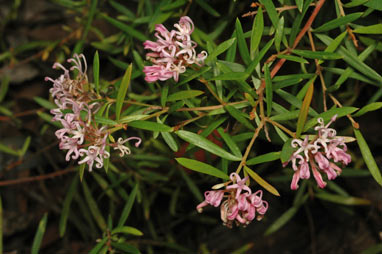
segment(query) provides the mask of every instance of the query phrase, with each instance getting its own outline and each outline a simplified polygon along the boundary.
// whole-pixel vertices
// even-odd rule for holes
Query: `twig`
[[[283,13],[281,12],[285,11],[299,8],[295,5],[292,6],[285,6],[276,8],[276,9],[279,13]],[[257,11],[251,11],[253,12],[249,12],[242,15],[242,17],[253,16],[259,12]],[[313,6],[317,5],[314,3],[312,3],[308,6]],[[262,12],[266,12],[265,8],[264,10],[263,8]]]
[[[76,170],[72,167],[69,168],[61,171],[60,171],[38,176],[21,178],[19,179],[0,181],[0,186],[6,186],[24,183],[28,182],[39,181],[47,179],[52,178],[63,175],[69,173],[73,172]]]

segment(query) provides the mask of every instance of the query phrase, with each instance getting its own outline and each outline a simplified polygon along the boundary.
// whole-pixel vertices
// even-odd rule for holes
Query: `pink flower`
[[[335,121],[336,115],[332,117],[329,123],[325,125],[322,118],[318,118],[319,126],[315,127],[317,134],[310,143],[308,134],[304,140],[296,139],[292,140],[291,146],[298,149],[293,153],[288,162],[292,160],[292,167],[295,172],[292,179],[291,186],[291,190],[297,190],[299,179],[306,179],[310,178],[309,163],[314,176],[317,183],[318,187],[323,188],[327,185],[323,179],[320,171],[327,175],[328,180],[333,180],[343,171],[334,162],[340,162],[344,165],[346,165],[351,162],[351,156],[346,153],[347,148],[342,138],[336,136],[336,130],[329,128],[330,124]],[[296,165],[297,160],[299,160],[299,166]],[[333,159],[333,162],[329,161]]]
[[[179,74],[186,72],[186,67],[193,64],[202,65],[207,56],[207,52],[203,51],[197,55],[195,49],[198,44],[191,40],[191,34],[194,30],[194,25],[192,21],[189,17],[185,16],[180,18],[179,23],[174,25],[177,30],[168,31],[161,23],[155,26],[156,33],[154,34],[158,41],[154,42],[148,40],[143,43],[145,49],[151,50],[152,52],[146,54],[146,58],[152,62],[153,66],[145,66],[143,70],[145,74],[145,80],[150,83],[158,80],[163,81],[172,78],[178,83],[179,78]]]
[[[91,90],[86,73],[87,69],[86,57],[82,54],[79,55],[75,54],[72,58],[67,61],[74,64],[69,70],[59,63],[55,63],[52,67],[61,69],[65,72],[56,79],[46,77],[45,80],[53,83],[53,87],[49,90],[58,108],[49,111],[54,115],[52,121],[60,121],[63,127],[55,132],[56,137],[60,140],[59,147],[62,150],[68,150],[65,158],[67,161],[80,158],[78,164],[86,163],[91,172],[94,164],[100,169],[103,165],[103,160],[110,157],[109,152],[105,150],[108,145],[116,149],[120,150],[122,156],[126,154],[130,154],[130,149],[123,144],[131,140],[137,140],[134,146],[138,147],[142,140],[137,137],[131,137],[124,140],[120,137],[117,143],[108,144],[107,141],[109,134],[107,126],[98,126],[94,118],[96,113],[101,107],[100,103],[95,101],[99,97]],[[78,74],[75,78],[71,78],[71,71],[77,70]]]
[[[211,205],[217,208],[220,204],[220,215],[224,225],[231,228],[234,223],[245,226],[249,224],[256,216],[256,212],[258,214],[257,219],[260,220],[268,209],[268,203],[262,200],[262,191],[260,190],[254,193],[251,190],[245,183],[248,178],[241,179],[237,173],[232,173],[230,176],[232,183],[223,190],[213,190],[205,192],[205,200],[196,207],[197,211],[201,213],[206,205]],[[228,198],[222,202],[222,201],[224,197]]]

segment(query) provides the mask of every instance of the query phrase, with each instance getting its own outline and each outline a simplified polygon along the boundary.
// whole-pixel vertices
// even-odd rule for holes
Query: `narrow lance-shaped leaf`
[[[295,50],[292,50],[293,53],[299,55],[303,57],[315,59],[331,60],[340,59],[344,57],[338,53],[321,51],[317,51],[301,50],[293,49]]]
[[[263,16],[262,7],[259,7],[258,11],[254,20],[251,33],[250,50],[250,55],[252,60],[254,59],[256,50],[257,50],[260,44],[261,39],[263,32],[264,27],[264,23]]]
[[[93,75],[94,79],[95,89],[98,95],[99,93],[99,73],[100,67],[99,62],[99,58],[98,49],[94,55],[93,62]]]
[[[279,196],[280,196],[279,192],[270,184],[262,178],[255,172],[253,170],[246,166],[244,166],[245,171],[249,174],[249,176],[265,189],[274,195]]]
[[[382,108],[382,102],[375,102],[370,104],[369,104],[361,108],[358,112],[353,115],[353,117],[357,117],[361,116],[370,111],[374,111],[379,109]]]
[[[332,108],[329,110],[318,115],[311,119],[305,124],[304,131],[306,131],[311,128],[317,124],[317,119],[321,117],[322,119],[323,117],[324,122],[328,122],[334,115],[337,115],[337,118],[350,114],[356,111],[359,108],[353,107],[342,107],[340,108]]]
[[[235,26],[236,28],[236,34],[239,51],[241,57],[245,64],[248,65],[250,62],[251,61],[248,49],[247,44],[245,40],[241,24],[239,19],[237,17]]]
[[[41,219],[39,224],[33,241],[31,250],[31,254],[38,254],[44,234],[46,229],[47,219],[47,214],[44,214],[43,218]]]
[[[345,25],[356,20],[361,17],[363,13],[359,13],[354,13],[346,15],[330,21],[313,30],[313,32],[326,32],[333,29],[343,25]]]
[[[299,117],[297,123],[296,137],[298,138],[301,134],[305,124],[307,117],[313,94],[314,88],[314,82],[315,78],[314,78],[310,81],[311,83],[306,94],[301,107]]]
[[[71,184],[67,193],[64,201],[63,206],[60,217],[59,228],[60,237],[63,237],[65,233],[66,229],[67,222],[70,210],[70,206],[75,192],[77,191],[78,179],[79,179],[78,176],[75,176]]]
[[[246,127],[251,130],[255,130],[254,126],[251,123],[247,118],[243,116],[243,113],[234,107],[230,105],[226,105],[224,108],[227,112],[239,122],[243,124]]]
[[[368,168],[373,177],[376,181],[376,182],[382,186],[382,179],[381,172],[377,165],[375,160],[362,134],[359,130],[355,129],[354,128],[355,137],[356,135],[357,142],[360,148],[361,153]]]
[[[119,88],[116,101],[116,120],[118,121],[120,118],[122,108],[123,104],[130,82],[132,70],[132,64],[130,64],[125,73],[122,79],[122,81]]]
[[[105,220],[102,215],[101,212],[98,207],[96,202],[93,197],[89,188],[85,180],[82,183],[83,191],[85,198],[86,201],[92,214],[94,219],[101,230],[103,231],[107,228]]]
[[[301,205],[301,204],[305,203],[308,198],[308,194],[305,194],[302,199],[300,203],[295,205],[290,208],[284,213],[275,221],[273,223],[270,227],[266,230],[265,235],[269,235],[275,232],[286,224],[297,212]]]
[[[274,4],[272,0],[260,0],[260,3],[264,5],[268,15],[271,21],[274,28],[277,28],[277,24],[279,23],[279,19],[277,11]]]
[[[294,151],[293,146],[292,148],[291,142],[293,139],[294,138],[290,138],[286,141],[285,141],[284,145],[283,145],[280,157],[282,163],[284,163],[288,161],[292,155]]]
[[[224,52],[229,49],[236,40],[236,38],[232,38],[223,42],[216,47],[213,51],[207,58],[205,61],[207,62],[215,58]]]
[[[253,158],[252,158],[246,162],[246,165],[254,165],[266,162],[273,161],[279,159],[280,159],[281,154],[280,150],[279,152],[272,152],[265,154],[257,156]]]
[[[196,160],[185,158],[176,158],[176,161],[183,166],[187,168],[201,173],[206,174],[220,178],[227,180],[229,179],[229,176],[221,170],[218,169],[210,165]]]
[[[180,130],[176,132],[177,135],[184,140],[216,155],[231,161],[239,161],[242,159],[229,153],[222,148],[205,138],[192,132]]]
[[[315,194],[315,198],[316,197],[323,200],[339,204],[346,205],[370,205],[371,202],[368,200],[360,198],[355,197],[338,195],[322,192]]]
[[[265,66],[265,72],[264,74],[266,86],[266,93],[267,111],[267,116],[269,117],[271,114],[272,109],[273,93],[273,89],[272,84],[269,67],[266,63]]]
[[[275,36],[275,43],[276,51],[278,52],[280,51],[280,47],[282,39],[284,35],[284,17],[281,17],[277,26]]]
[[[147,130],[152,131],[169,132],[173,130],[173,128],[167,125],[160,123],[149,121],[140,120],[136,120],[129,123],[129,126],[132,127]]]
[[[242,154],[239,148],[235,142],[233,141],[231,137],[228,133],[224,132],[223,128],[219,127],[217,130],[219,134],[225,142],[229,148],[235,156],[242,157]]]
[[[120,219],[117,225],[120,227],[124,226],[128,217],[130,213],[136,197],[138,189],[138,183],[136,183],[133,189],[130,194],[127,202],[122,211]]]
[[[167,97],[167,101],[171,102],[174,101],[186,99],[193,98],[198,96],[204,93],[203,91],[197,90],[184,90],[186,91],[182,91],[176,92],[172,94]]]

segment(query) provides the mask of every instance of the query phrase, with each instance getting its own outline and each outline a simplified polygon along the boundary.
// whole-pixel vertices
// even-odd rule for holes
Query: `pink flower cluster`
[[[83,54],[76,55],[67,61],[75,64],[69,70],[59,63],[54,63],[53,68],[60,68],[65,72],[60,77],[54,80],[48,77],[44,79],[53,83],[50,92],[58,108],[50,110],[54,116],[52,120],[61,122],[63,128],[56,131],[55,134],[60,141],[59,146],[61,150],[68,150],[66,156],[66,160],[82,158],[77,164],[86,163],[91,171],[94,163],[97,168],[103,167],[103,160],[110,157],[109,152],[105,149],[107,145],[119,150],[122,157],[125,154],[130,154],[130,149],[123,144],[133,139],[137,140],[136,145],[138,147],[142,140],[138,137],[131,137],[124,140],[120,137],[116,143],[107,144],[107,139],[109,134],[106,126],[99,127],[94,120],[94,116],[100,107],[99,103],[94,101],[98,96],[90,89],[90,85],[86,74],[87,66],[86,60]],[[73,80],[70,76],[70,72],[76,69],[78,73],[77,77]],[[82,65],[83,60],[84,68]]]
[[[147,40],[143,44],[145,49],[151,50],[152,52],[146,54],[146,58],[151,61],[154,65],[150,66],[145,66],[143,70],[145,73],[145,80],[148,82],[154,82],[158,80],[163,81],[172,78],[178,83],[179,74],[185,72],[187,66],[194,64],[201,66],[207,56],[207,52],[203,51],[197,55],[195,49],[197,45],[190,37],[194,29],[194,25],[191,19],[187,16],[183,16],[178,23],[173,26],[177,29],[169,31],[161,24],[156,25],[155,29],[156,31],[155,36],[158,40],[155,42]]]
[[[315,138],[310,142],[307,134],[306,138],[303,141],[299,139],[293,139],[291,145],[295,148],[299,147],[292,155],[288,162],[284,166],[290,161],[292,161],[292,166],[295,172],[291,184],[291,189],[295,190],[299,187],[298,185],[299,179],[306,179],[310,178],[310,172],[309,168],[311,168],[314,177],[319,187],[323,188],[327,185],[323,180],[322,176],[320,172],[326,173],[328,180],[333,180],[342,172],[341,168],[334,163],[342,163],[342,165],[346,165],[351,162],[351,156],[346,153],[347,147],[343,138],[336,136],[336,131],[328,126],[335,121],[337,116],[336,114],[327,125],[324,125],[324,121],[321,117],[318,120],[319,125],[315,127],[317,134]]]
[[[197,210],[200,214],[203,210],[203,207],[210,205],[216,207],[220,206],[221,218],[225,226],[232,228],[233,221],[238,225],[246,226],[256,217],[259,221],[262,219],[268,208],[268,203],[262,200],[262,191],[259,190],[253,194],[251,190],[245,183],[248,178],[241,179],[237,173],[233,173],[229,176],[233,184],[226,186],[225,190],[216,190],[206,191],[204,195],[206,199],[196,207]],[[228,198],[221,203],[224,197]]]

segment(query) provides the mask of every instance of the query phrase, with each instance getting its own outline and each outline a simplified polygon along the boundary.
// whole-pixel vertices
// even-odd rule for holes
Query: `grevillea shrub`
[[[363,135],[366,126],[358,123],[358,118],[367,113],[381,112],[381,67],[374,64],[381,50],[379,40],[382,33],[380,21],[381,8],[378,1],[277,1],[261,0],[250,5],[241,1],[226,1],[224,6],[215,1],[141,1],[137,2],[89,1],[90,6],[75,5],[83,27],[69,39],[78,38],[72,54],[60,48],[67,40],[49,48],[54,68],[64,73],[52,72],[46,79],[51,98],[50,109],[51,123],[61,126],[54,132],[65,159],[60,165],[74,165],[79,174],[74,176],[63,204],[59,228],[62,237],[67,230],[67,225],[71,225],[83,234],[81,224],[92,223],[85,231],[99,227],[91,237],[99,240],[88,253],[155,253],[230,253],[249,242],[244,239],[230,247],[223,240],[222,247],[204,243],[203,235],[208,235],[212,225],[222,231],[247,232],[256,226],[259,236],[289,229],[284,227],[303,206],[309,212],[311,205],[321,203],[339,213],[344,206],[370,205],[370,197],[346,190],[347,177],[366,176],[382,186],[381,172]],[[196,229],[188,226],[178,229],[177,223],[195,223]],[[107,33],[97,26],[96,20],[109,28]],[[74,5],[74,1],[56,1],[66,5]],[[84,195],[76,194],[80,185]],[[320,219],[307,212],[311,220]],[[88,32],[98,38],[87,37]]]

